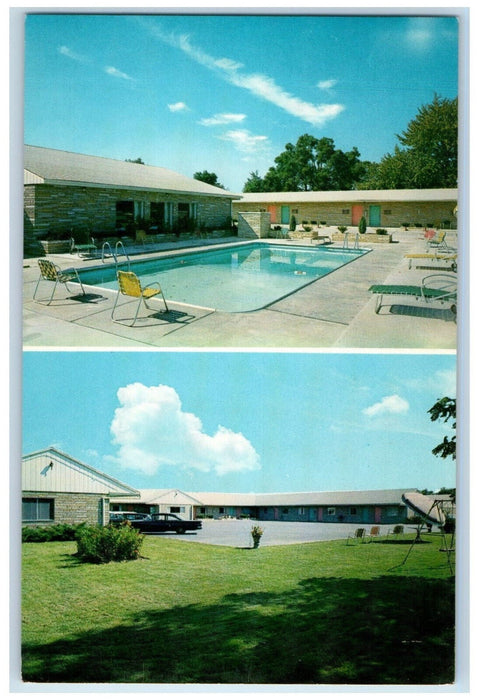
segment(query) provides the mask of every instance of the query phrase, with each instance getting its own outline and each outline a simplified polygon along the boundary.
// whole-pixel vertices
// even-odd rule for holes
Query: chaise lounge
[[[443,274],[432,274],[423,278],[421,285],[408,285],[380,284],[372,285],[369,289],[370,292],[377,295],[375,311],[378,314],[383,305],[383,296],[389,296],[410,297],[428,304],[435,302],[443,304],[451,303],[451,310],[456,316],[457,288],[457,280],[456,276]]]

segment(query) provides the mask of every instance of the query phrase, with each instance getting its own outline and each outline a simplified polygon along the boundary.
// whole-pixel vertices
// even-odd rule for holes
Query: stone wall
[[[219,197],[190,194],[172,194],[157,192],[96,187],[39,185],[24,185],[24,207],[25,231],[34,232],[39,239],[52,228],[73,230],[73,234],[85,231],[114,231],[116,226],[116,202],[121,201],[143,202],[145,211],[144,218],[149,218],[149,203],[173,203],[173,223],[178,219],[178,204],[197,204],[197,224],[220,228],[231,215],[231,200]]]
[[[443,202],[378,202],[374,204],[381,207],[379,227],[399,228],[404,223],[409,223],[411,227],[420,224],[419,228],[423,228],[427,225],[437,228],[457,228],[457,220],[452,212],[455,204],[449,201]],[[341,225],[352,226],[352,203],[346,201],[341,203],[304,203],[298,202],[289,204],[290,216],[294,215],[299,226],[303,221],[310,224],[314,221],[319,225],[338,226]],[[253,204],[248,202],[233,202],[233,214],[235,218],[244,213],[271,211],[266,203]],[[281,223],[281,206],[279,202],[276,206],[276,216],[272,215],[271,224]],[[363,212],[369,226],[369,204],[363,204]],[[442,224],[446,221],[450,222],[449,227]]]
[[[238,214],[238,238],[268,238],[270,233],[271,219],[269,212],[249,211]]]
[[[109,499],[96,494],[68,493],[29,493],[23,492],[23,496],[29,498],[53,499],[54,503],[54,521],[48,521],[24,522],[23,525],[35,526],[43,526],[62,523],[69,524],[78,524],[82,523],[95,524],[107,524],[109,520]]]

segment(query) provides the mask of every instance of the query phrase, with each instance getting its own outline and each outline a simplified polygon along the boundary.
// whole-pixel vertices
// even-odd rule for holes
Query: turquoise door
[[[289,206],[281,206],[281,223],[284,224],[289,224],[290,222],[290,210]]]
[[[370,205],[369,210],[369,226],[380,226],[381,222],[381,207],[378,205]]]

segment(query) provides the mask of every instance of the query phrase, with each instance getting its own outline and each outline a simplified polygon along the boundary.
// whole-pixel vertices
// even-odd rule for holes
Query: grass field
[[[102,565],[82,564],[75,558],[76,544],[65,542],[23,544],[22,606],[23,680],[32,682],[85,683],[366,684],[446,684],[454,681],[454,583],[437,535],[424,536],[426,543],[415,546],[403,565],[411,541],[388,540],[348,545],[343,541],[241,549],[189,543],[171,538],[146,537],[140,560]]]

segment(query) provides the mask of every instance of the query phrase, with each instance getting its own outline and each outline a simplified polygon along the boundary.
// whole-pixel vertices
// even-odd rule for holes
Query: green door
[[[290,220],[290,210],[289,206],[283,206],[282,204],[281,209],[281,223],[284,224],[288,224],[289,226]]]
[[[381,222],[381,207],[378,205],[370,205],[369,210],[369,226],[373,227],[380,226]]]

